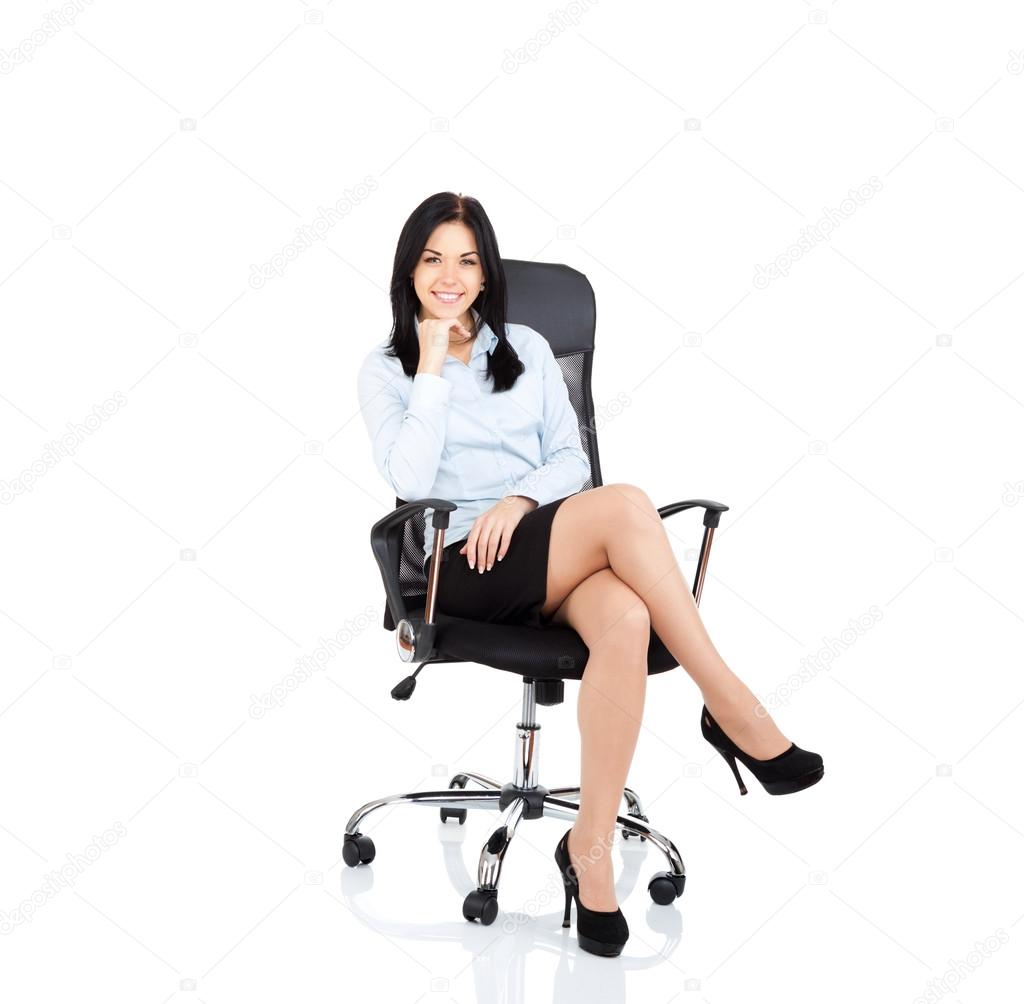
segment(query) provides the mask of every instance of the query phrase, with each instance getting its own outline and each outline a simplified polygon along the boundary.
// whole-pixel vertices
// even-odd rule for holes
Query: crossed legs
[[[652,500],[639,487],[617,482],[572,496],[560,504],[552,523],[548,560],[547,593],[542,614],[575,629],[590,651],[580,690],[577,713],[581,736],[581,784],[580,811],[569,840],[570,856],[579,877],[581,901],[592,910],[616,910],[610,851],[618,808],[639,733],[646,689],[648,645],[652,626],[671,654],[697,684],[712,715],[742,750],[761,760],[775,756],[790,746],[755,696],[727,666],[708,635]]]

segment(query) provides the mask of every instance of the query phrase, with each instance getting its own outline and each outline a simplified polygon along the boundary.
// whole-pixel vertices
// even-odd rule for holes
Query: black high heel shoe
[[[781,754],[765,760],[755,759],[739,749],[713,718],[705,705],[702,710],[701,729],[704,738],[715,747],[730,766],[739,786],[741,796],[748,793],[736,765],[737,757],[748,768],[769,794],[778,795],[799,791],[818,782],[823,777],[823,760],[819,754],[804,750],[794,744]]]
[[[576,900],[577,918],[577,940],[580,947],[593,954],[604,956],[618,956],[628,939],[629,932],[627,923],[620,909],[613,911],[593,911],[580,902],[578,879],[571,864],[568,848],[568,839],[571,827],[557,845],[554,856],[561,873],[565,887],[565,911],[562,927],[570,927],[570,915],[572,900]]]

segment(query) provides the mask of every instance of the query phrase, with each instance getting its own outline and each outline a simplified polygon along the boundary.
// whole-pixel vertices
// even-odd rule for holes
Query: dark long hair
[[[393,313],[393,325],[386,354],[400,359],[406,376],[414,377],[419,363],[419,343],[414,321],[421,305],[409,276],[415,270],[431,233],[442,223],[459,222],[470,228],[475,236],[485,284],[472,305],[499,339],[488,357],[487,370],[495,393],[512,388],[525,367],[507,338],[507,285],[494,230],[480,202],[473,197],[443,191],[427,198],[411,214],[402,229],[396,250],[390,291]]]

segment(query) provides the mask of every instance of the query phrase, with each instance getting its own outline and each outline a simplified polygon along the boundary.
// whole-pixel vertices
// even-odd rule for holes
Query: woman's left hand
[[[458,553],[466,555],[470,568],[478,567],[480,573],[491,569],[496,559],[501,560],[507,552],[513,532],[524,515],[537,507],[537,501],[523,496],[506,496],[475,520],[466,542]]]

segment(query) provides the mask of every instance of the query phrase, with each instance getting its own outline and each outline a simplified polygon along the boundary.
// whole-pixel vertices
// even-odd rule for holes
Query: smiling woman
[[[497,336],[474,307],[471,322],[478,332],[469,349],[450,347],[438,377],[423,370],[411,381],[403,375],[399,361],[388,356],[386,343],[377,346],[366,359],[358,377],[362,412],[370,433],[376,466],[400,499],[435,497],[453,500],[459,507],[450,517],[446,549],[469,538],[476,522],[503,500],[527,510],[579,491],[590,478],[590,466],[580,440],[579,428],[560,369],[545,338],[526,325],[508,324],[507,342],[526,368],[513,387],[499,394],[488,389],[486,368],[500,344]],[[493,539],[492,567],[497,555],[526,549],[525,521],[515,528],[515,538]],[[432,555],[434,534],[427,510],[424,544],[425,561]],[[428,324],[415,319],[414,330],[418,339]],[[544,542],[533,541],[532,552]],[[533,577],[543,579],[542,568]],[[546,545],[539,550],[546,557]]]
[[[391,293],[395,322],[390,340],[375,347],[364,360],[358,379],[360,402],[378,468],[400,499],[445,498],[458,504],[448,527],[446,552],[467,567],[483,570],[510,555],[501,576],[486,584],[493,602],[490,619],[536,624],[546,585],[547,512],[536,514],[536,509],[580,491],[590,478],[590,469],[561,370],[546,338],[528,326],[507,322],[505,278],[496,238],[481,205],[474,199],[443,192],[423,202],[404,227],[396,254]],[[444,610],[484,613],[478,586],[470,607],[448,590]],[[432,555],[434,534],[428,509],[424,546],[425,563]],[[475,553],[460,559],[463,544],[473,540]],[[444,597],[447,562],[439,582]],[[519,565],[528,556],[532,566]]]
[[[454,249],[461,243],[473,245],[464,251],[439,249],[429,246],[425,247],[412,277],[415,291],[421,303],[431,303],[443,310],[444,317],[450,316],[446,308],[457,308],[462,312],[461,319],[465,320],[465,313],[484,287],[483,273],[472,232],[463,224],[451,222],[441,225],[432,236],[430,243]]]
[[[391,287],[394,324],[390,339],[369,352],[358,375],[359,399],[377,467],[400,499],[444,498],[458,504],[447,529],[451,540],[438,555],[433,552],[432,510],[426,510],[425,572],[437,561],[437,613],[473,620],[543,627],[558,623],[576,630],[589,652],[579,694],[578,717],[582,741],[580,807],[574,825],[557,847],[556,859],[575,900],[580,947],[606,955],[620,952],[629,933],[616,899],[610,856],[602,852],[610,845],[643,710],[652,630],[700,688],[704,700],[701,733],[729,761],[744,794],[737,757],[773,795],[803,790],[822,778],[822,758],[787,741],[750,690],[728,668],[710,640],[652,501],[638,486],[619,483],[583,489],[592,477],[562,371],[545,336],[523,324],[508,324],[505,277],[492,226],[477,200],[448,192],[425,199],[405,223],[396,252]]]

